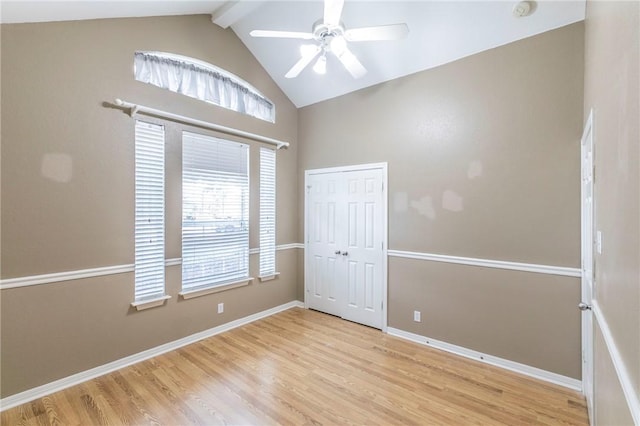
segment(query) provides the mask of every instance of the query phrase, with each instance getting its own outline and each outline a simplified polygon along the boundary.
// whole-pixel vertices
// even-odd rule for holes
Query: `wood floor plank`
[[[356,425],[517,425],[531,424],[554,425],[588,425],[587,411],[583,396],[565,388],[383,334],[379,331],[314,311],[295,308],[134,365],[1,413],[1,425],[99,425],[103,424],[220,425],[321,425],[325,424]]]

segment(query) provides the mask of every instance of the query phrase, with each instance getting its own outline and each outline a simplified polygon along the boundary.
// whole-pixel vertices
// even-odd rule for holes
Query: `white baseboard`
[[[605,341],[606,347],[615,370],[628,406],[630,412],[636,425],[640,425],[640,396],[636,392],[628,370],[618,349],[606,319],[601,309],[597,300],[592,300],[592,311]]]
[[[458,355],[518,373],[531,377],[562,386],[578,391],[582,391],[582,384],[580,380],[575,379],[530,366],[512,361],[489,355],[459,346],[440,341],[427,337],[398,329],[389,327],[386,332],[391,335]]]
[[[5,398],[0,399],[0,412],[31,401],[120,369],[171,351],[232,329],[295,307],[305,307],[301,301],[293,301],[288,303],[224,324],[144,351],[67,377]]]

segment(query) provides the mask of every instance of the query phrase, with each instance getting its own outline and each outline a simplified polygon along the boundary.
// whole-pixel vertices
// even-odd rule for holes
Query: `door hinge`
[[[384,309],[384,303],[382,300],[381,305],[381,309]]]
[[[311,185],[308,185],[306,186],[307,194],[309,194],[312,187]]]

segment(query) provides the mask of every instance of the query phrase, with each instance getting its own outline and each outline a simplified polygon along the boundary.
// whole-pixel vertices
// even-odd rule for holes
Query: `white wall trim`
[[[234,321],[161,345],[89,370],[84,371],[26,391],[4,398],[0,400],[0,412],[87,381],[92,379],[126,367],[185,346],[258,320],[295,307],[304,307],[303,303],[295,300],[291,302],[262,311]]]
[[[118,265],[79,270],[69,271],[47,274],[28,276],[0,280],[0,290],[61,282],[79,279],[96,277],[115,274],[134,272],[135,268],[135,264],[127,264],[125,265]],[[276,251],[300,248],[304,249],[304,244],[296,243],[290,243],[276,246]],[[165,266],[178,266],[182,264],[182,258],[171,258],[165,260]],[[259,248],[254,248],[249,250],[249,254],[259,254]]]
[[[172,266],[178,266],[182,264],[182,258],[171,258],[165,260],[165,267]]]
[[[547,265],[521,263],[506,261],[484,259],[463,257],[426,253],[396,250],[388,250],[389,256],[421,260],[441,262],[476,266],[529,272],[556,275],[574,277],[581,277],[581,269],[575,268]]]
[[[285,244],[276,246],[276,251],[292,249],[304,249],[304,244],[300,243],[291,243],[289,244]]]
[[[134,272],[134,264],[128,265],[119,265],[87,269],[55,273],[22,277],[0,280],[0,289],[2,290],[14,288],[59,282],[107,275]]]
[[[387,162],[383,162],[379,163],[375,163],[361,164],[345,166],[332,167],[326,168],[305,170],[305,175],[310,174],[327,174],[339,172],[359,171],[363,170],[378,169],[385,169],[389,166]]]
[[[427,337],[398,329],[389,327],[386,332],[390,335],[428,346],[498,367],[534,378],[566,387],[577,391],[581,391],[582,387],[581,381],[576,379],[523,364],[479,352],[459,346],[440,341]]]
[[[630,375],[626,367],[618,349],[606,319],[596,300],[592,300],[592,310],[602,333],[610,357],[613,364],[626,399],[627,404],[636,425],[640,425],[640,397],[636,392]]]

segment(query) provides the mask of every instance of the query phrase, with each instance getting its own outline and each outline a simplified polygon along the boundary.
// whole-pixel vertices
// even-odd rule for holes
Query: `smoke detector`
[[[519,18],[528,16],[531,13],[532,7],[531,3],[528,1],[521,1],[515,5],[512,12],[515,17]]]

